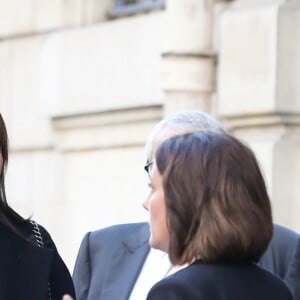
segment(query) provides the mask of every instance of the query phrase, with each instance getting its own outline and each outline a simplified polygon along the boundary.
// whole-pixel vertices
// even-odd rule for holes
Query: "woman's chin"
[[[159,245],[152,236],[152,234],[149,239],[149,243],[150,247],[156,249],[161,250],[159,246]]]
[[[150,236],[149,240],[149,244],[151,248],[155,249],[160,250],[167,253],[168,251],[167,252],[167,247],[160,243],[159,243],[152,238],[152,236]]]

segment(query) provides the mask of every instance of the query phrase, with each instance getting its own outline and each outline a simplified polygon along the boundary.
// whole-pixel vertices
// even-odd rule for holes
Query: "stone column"
[[[211,100],[215,85],[215,54],[213,50],[213,41],[212,37],[213,25],[213,12],[214,0],[170,0],[167,2],[166,21],[165,44],[162,55],[163,59],[162,81],[165,104],[165,113],[168,114],[181,109],[188,109],[195,108],[207,111],[211,111]]]
[[[300,221],[299,217],[300,207],[300,89],[299,81],[300,75],[300,1],[267,0],[263,1],[249,0],[240,0],[232,3],[222,14],[220,23],[220,61],[218,73],[219,82],[218,97],[218,113],[233,133],[246,141],[254,149],[263,168],[268,186],[273,207],[274,221],[300,231]]]

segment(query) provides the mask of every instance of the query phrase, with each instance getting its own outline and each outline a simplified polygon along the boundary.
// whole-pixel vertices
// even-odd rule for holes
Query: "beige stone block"
[[[35,0],[0,0],[0,37],[4,37],[14,35],[20,35],[20,34],[32,32],[34,27],[34,10]]]
[[[107,18],[107,14],[113,5],[113,1],[109,0],[24,0],[20,1],[16,0],[2,0],[0,3],[0,37],[14,36],[19,35],[50,31],[64,28],[65,27],[85,25],[105,21]]]
[[[178,52],[197,53],[206,50],[210,50],[212,47],[213,13],[213,1],[199,0],[172,0],[168,1],[166,15],[166,28],[165,37],[164,52]]]
[[[107,21],[107,16],[109,11],[113,9],[115,2],[116,1],[106,0],[82,0],[82,23],[85,24],[90,24]]]
[[[112,9],[114,5],[114,1],[110,0],[63,0],[63,25],[68,27],[72,26],[76,26],[89,25],[102,22],[107,21],[108,12]]]
[[[88,231],[95,230],[107,226],[115,224],[148,220],[148,216],[142,206],[142,203],[148,195],[149,190],[147,186],[148,178],[143,168],[145,161],[144,151],[143,147],[124,147],[115,149],[102,149],[101,151],[77,152],[66,153],[65,158],[65,176],[64,185],[65,189],[64,198],[68,204],[68,212],[66,216],[72,226],[72,230],[69,231],[69,236],[70,244],[66,246],[71,258],[68,264],[72,266],[75,260],[80,242],[84,234]]]
[[[74,26],[80,26],[82,23],[82,9],[83,5],[85,2],[85,0],[64,0],[63,3],[64,8],[63,11],[63,25],[67,27]]]
[[[6,182],[8,201],[12,203],[15,208],[26,217],[28,217],[38,211],[40,213],[45,207],[54,203],[60,203],[63,201],[62,194],[62,189],[61,182],[63,177],[62,168],[62,162],[58,153],[53,152],[50,150],[41,151],[36,151],[18,152],[12,151],[10,153],[9,164],[7,173]],[[47,212],[45,212],[45,221],[54,217],[52,216],[46,216]]]
[[[167,115],[175,113],[181,110],[187,110],[194,109],[204,111],[210,113],[212,112],[212,98],[210,93],[192,92],[187,92],[185,91],[181,92],[175,91],[165,92],[164,111],[166,116]]]
[[[214,62],[215,58],[213,56],[209,57],[193,56],[175,56],[170,56],[164,57],[162,72],[162,86],[163,90],[167,92],[172,91],[179,92],[210,92],[214,90],[215,80],[215,66]]]
[[[67,212],[70,204],[65,199],[65,191],[64,182],[65,174],[64,163],[60,154],[54,151],[38,151],[16,152],[10,152],[9,165],[7,170],[6,183],[7,198],[10,205],[25,218],[31,217],[38,222],[47,228],[55,242],[62,256],[66,261],[69,267],[71,259],[69,253],[67,252],[68,246],[71,242],[69,238],[69,230],[73,224],[73,220],[67,218]],[[82,214],[78,210],[77,218]],[[75,258],[74,256],[72,262]]]
[[[64,1],[60,0],[36,0],[35,3],[34,11],[35,15],[35,22],[34,27],[35,31],[45,31],[57,29],[62,27],[63,23],[64,9]]]
[[[10,53],[8,45],[4,43],[0,43],[0,98],[0,112],[5,120],[8,127],[9,119],[9,111],[12,90],[11,89],[11,69],[9,68],[11,60]]]
[[[54,118],[53,127],[55,131],[57,147],[62,151],[66,152],[75,151],[86,151],[91,149],[114,148],[132,146],[140,146],[145,144],[146,137],[156,122],[162,118],[162,110],[160,106],[154,107],[131,109],[123,110],[82,115]]]
[[[267,186],[272,206],[274,222],[278,223],[298,231],[300,230],[300,224],[298,216],[298,212],[300,208],[299,194],[300,190],[299,188],[300,164],[300,144],[300,126],[286,125],[279,124],[270,126],[270,125],[240,128],[235,128],[232,133],[249,145],[255,154],[261,167]]]
[[[230,132],[235,136],[241,140],[253,150],[256,156],[261,168],[270,196],[272,197],[273,185],[273,164],[274,156],[273,154],[274,146],[282,133],[282,129],[281,131],[280,128],[268,127],[264,130],[260,127],[252,127],[248,126],[250,127],[232,129],[228,128]]]
[[[46,115],[44,115],[43,106],[38,96],[39,94],[41,53],[43,42],[43,38],[33,38],[14,40],[3,42],[2,46],[5,47],[8,54],[5,64],[6,72],[9,74],[5,82],[8,86],[6,93],[9,113],[9,128],[11,137],[10,142],[10,147],[23,149],[27,148],[31,149],[36,148],[47,148],[51,146],[51,140],[52,142],[50,123]]]
[[[276,98],[277,109],[284,112],[299,113],[300,111],[300,87],[299,83],[300,73],[300,4],[298,0],[297,4],[295,3],[287,4],[281,7],[278,17],[278,34],[277,75]]]
[[[295,2],[268,1],[263,4],[252,6],[240,0],[236,5],[226,11],[221,18],[221,39],[219,76],[220,88],[218,92],[219,100],[219,110],[221,114],[228,115],[278,112],[289,112],[294,113],[300,111],[300,104],[298,100],[300,95],[300,90],[297,79],[300,75],[300,60],[299,56],[300,46],[300,4]]]
[[[300,228],[299,214],[300,208],[300,201],[299,197],[300,189],[299,181],[300,175],[300,128],[295,129],[291,129],[288,133],[284,134],[276,144],[274,148],[273,175],[273,195],[272,199],[273,203],[274,218],[278,223],[287,225],[289,227],[299,232]]]
[[[222,14],[220,22],[220,56],[218,72],[218,80],[219,84],[218,97],[218,108],[219,114],[225,115],[249,114],[275,111],[276,105],[277,61],[278,5],[272,5],[258,6],[249,8],[248,6],[228,9]]]
[[[40,97],[46,103],[50,103],[53,114],[70,114],[78,112],[97,111],[161,103],[162,96],[160,83],[161,65],[161,50],[162,40],[161,29],[163,22],[161,11],[150,15],[142,15],[135,18],[128,18],[100,24],[96,26],[70,30],[49,35],[43,46],[42,68],[40,76],[41,82]]]

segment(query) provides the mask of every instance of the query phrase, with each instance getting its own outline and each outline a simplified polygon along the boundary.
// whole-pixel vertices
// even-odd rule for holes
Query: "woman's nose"
[[[149,211],[149,199],[147,198],[142,204],[143,208],[147,211]]]

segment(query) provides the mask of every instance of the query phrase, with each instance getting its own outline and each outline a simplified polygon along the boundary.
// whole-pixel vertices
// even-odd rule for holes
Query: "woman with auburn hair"
[[[0,113],[0,246],[1,250],[0,261],[0,300],[17,300],[21,299],[28,300],[61,300],[64,294],[70,294],[75,300],[75,293],[71,277],[67,268],[58,253],[54,243],[49,234],[45,229],[30,219],[25,219],[12,209],[7,202],[5,190],[5,172],[8,160],[8,140],[6,128],[3,118]]]
[[[264,180],[255,157],[251,150],[235,138],[225,133],[199,132],[174,137],[166,140],[156,148],[153,162],[148,164],[151,192],[144,204],[145,209],[149,211],[151,235],[149,241],[151,247],[167,252],[173,265],[188,265],[155,284],[148,293],[147,300],[177,300],[181,299],[188,300],[255,300],[292,300],[292,295],[281,279],[256,265],[266,249],[271,238],[273,229],[271,207]]]

